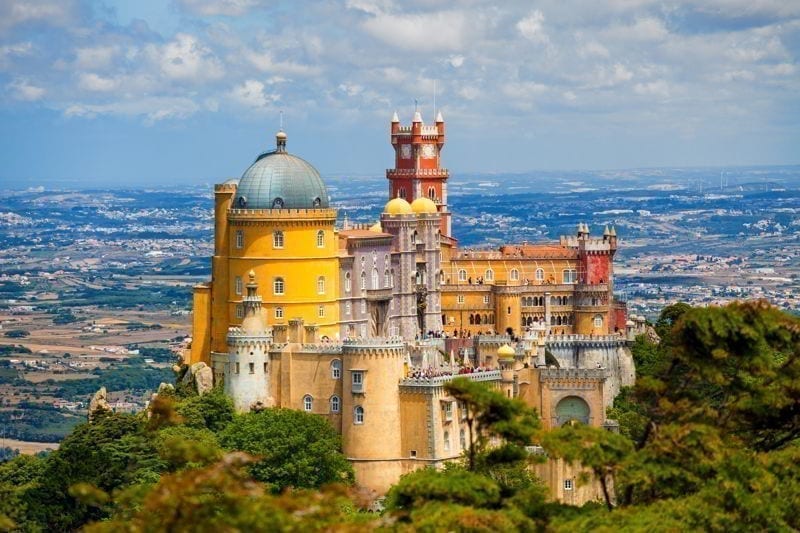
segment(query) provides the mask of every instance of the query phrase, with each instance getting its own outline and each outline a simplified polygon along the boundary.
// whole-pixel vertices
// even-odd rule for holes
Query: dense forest
[[[800,364],[800,320],[760,301],[703,309],[677,304],[666,308],[655,325],[662,342],[653,345],[642,336],[634,345],[638,381],[618,396],[609,416],[620,422],[620,433],[572,423],[544,433],[535,411],[480,384],[457,378],[448,385],[449,394],[467,405],[470,437],[463,459],[440,470],[424,469],[405,475],[387,496],[383,513],[370,513],[353,483],[353,471],[341,453],[340,438],[322,417],[281,408],[235,415],[230,400],[218,390],[201,396],[186,388],[159,395],[146,414],[131,415],[102,412],[75,429],[55,452],[43,457],[19,456],[0,464],[0,530],[21,531],[340,531],[388,530],[407,531],[685,531],[786,531],[800,529]],[[585,482],[597,482],[603,487],[603,500],[576,507],[550,501],[543,486],[531,474],[530,464],[544,456],[527,452],[530,444],[539,444],[548,456],[582,464],[589,473]]]

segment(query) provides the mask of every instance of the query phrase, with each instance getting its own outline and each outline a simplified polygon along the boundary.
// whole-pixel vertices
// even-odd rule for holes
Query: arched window
[[[283,295],[285,291],[285,283],[283,277],[278,277],[274,279],[273,286],[273,293],[276,295]]]
[[[437,230],[436,234],[435,235],[435,243],[438,244],[440,243],[441,236],[441,232]]]
[[[384,287],[388,289],[391,285],[391,277],[390,273],[388,269],[387,268],[384,272]]]
[[[338,396],[335,395],[330,398],[330,411],[333,413],[339,413],[341,404],[340,399]]]
[[[585,424],[589,424],[590,414],[590,408],[587,402],[581,398],[576,396],[568,396],[559,401],[555,408],[555,412],[557,419],[557,424],[561,426],[569,422],[576,421]]]
[[[481,323],[481,316],[480,314],[476,314],[475,317],[475,323],[476,325],[480,325]]]
[[[462,451],[466,449],[467,445],[466,440],[466,433],[464,429],[462,428],[459,433],[459,435],[460,447]]]
[[[595,315],[593,323],[595,328],[599,328],[603,326],[603,319],[602,315],[597,314],[599,315]]]
[[[317,293],[320,294],[325,294],[325,277],[320,275],[317,279]]]
[[[428,195],[429,199],[434,200],[436,199],[436,191],[434,187],[429,187],[428,190]]]
[[[551,316],[551,326],[555,326],[556,324],[556,318],[555,316]]]
[[[351,282],[351,276],[350,272],[346,272],[345,275],[345,292],[350,292],[352,283]]]
[[[519,279],[519,270],[515,268],[510,271],[510,279],[513,281],[518,281]]]
[[[320,305],[319,307],[318,305],[318,318],[324,318],[325,316],[325,307],[324,305]]]
[[[340,379],[341,377],[342,362],[338,359],[334,359],[331,363],[331,379]]]
[[[311,396],[306,394],[303,398],[303,407],[306,412],[311,412],[313,407],[313,400]]]
[[[475,316],[472,314],[470,314],[469,317],[469,323],[470,325],[474,325],[475,321]]]
[[[240,295],[243,293],[243,282],[241,277],[236,275],[235,280],[235,294]]]
[[[466,282],[467,280],[467,271],[461,268],[458,272],[458,280],[461,282]]]
[[[444,431],[444,451],[449,451],[450,449],[450,435],[448,431]]]
[[[398,196],[401,198],[406,199],[406,191],[405,187],[400,187],[398,191]]]
[[[323,248],[325,244],[325,238],[324,231],[320,229],[317,233],[316,238],[316,246],[319,248]]]
[[[273,248],[279,249],[284,247],[284,234],[282,230],[277,230],[273,232]]]
[[[282,319],[284,315],[283,308],[281,307],[276,307],[274,312],[276,320],[277,319]]]
[[[487,281],[493,281],[494,279],[494,273],[492,269],[488,269],[485,271],[484,280]]]
[[[543,281],[544,279],[544,270],[541,268],[537,268],[537,269],[535,273],[535,279],[538,281]]]
[[[351,302],[349,301],[347,301],[345,305],[345,314],[349,316],[351,313]]]
[[[366,290],[366,273],[362,270],[360,277],[360,288],[362,291]]]
[[[364,422],[365,413],[363,407],[359,406],[355,406],[354,409],[354,415],[353,420],[354,424],[363,424]]]
[[[419,242],[418,239],[418,234],[416,230],[412,232],[411,237],[411,245],[414,246]]]
[[[378,289],[379,287],[379,277],[378,270],[374,268],[372,271],[371,288],[374,289]]]

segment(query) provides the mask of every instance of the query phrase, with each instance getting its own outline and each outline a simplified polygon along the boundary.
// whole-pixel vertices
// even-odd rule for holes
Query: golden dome
[[[382,227],[380,221],[378,221],[369,228],[369,231],[379,233],[383,232],[382,231]]]
[[[385,214],[395,215],[399,215],[412,214],[413,212],[409,203],[405,199],[401,198],[394,198],[387,203],[384,209]]]
[[[411,208],[415,213],[420,214],[437,214],[437,207],[433,201],[425,197],[420,197],[412,201]]]
[[[498,358],[513,358],[516,352],[514,348],[508,344],[505,344],[499,348],[497,352]]]

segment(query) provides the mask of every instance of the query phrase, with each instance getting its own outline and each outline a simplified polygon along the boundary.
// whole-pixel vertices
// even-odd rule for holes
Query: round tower
[[[357,483],[384,494],[403,472],[401,462],[401,431],[399,383],[405,373],[404,366],[406,354],[405,345],[401,338],[366,338],[345,340],[343,344],[342,430],[343,452],[353,464]]]
[[[263,317],[262,298],[257,294],[258,285],[255,278],[255,273],[251,270],[248,275],[247,293],[243,300],[244,314],[242,325],[229,328],[227,337],[228,351],[228,360],[224,369],[224,391],[232,398],[236,411],[246,411],[259,406],[265,407],[272,406],[274,401],[270,393],[270,370],[269,349],[272,339],[271,329],[267,328]]]

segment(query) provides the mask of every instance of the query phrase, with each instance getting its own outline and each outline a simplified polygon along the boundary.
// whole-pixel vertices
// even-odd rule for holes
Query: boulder
[[[194,375],[195,388],[200,396],[211,391],[213,388],[213,371],[209,366],[202,362],[192,365],[192,372]]]
[[[90,402],[88,410],[88,418],[89,422],[101,412],[110,412],[111,408],[107,400],[107,390],[105,387],[101,387],[93,396]]]

